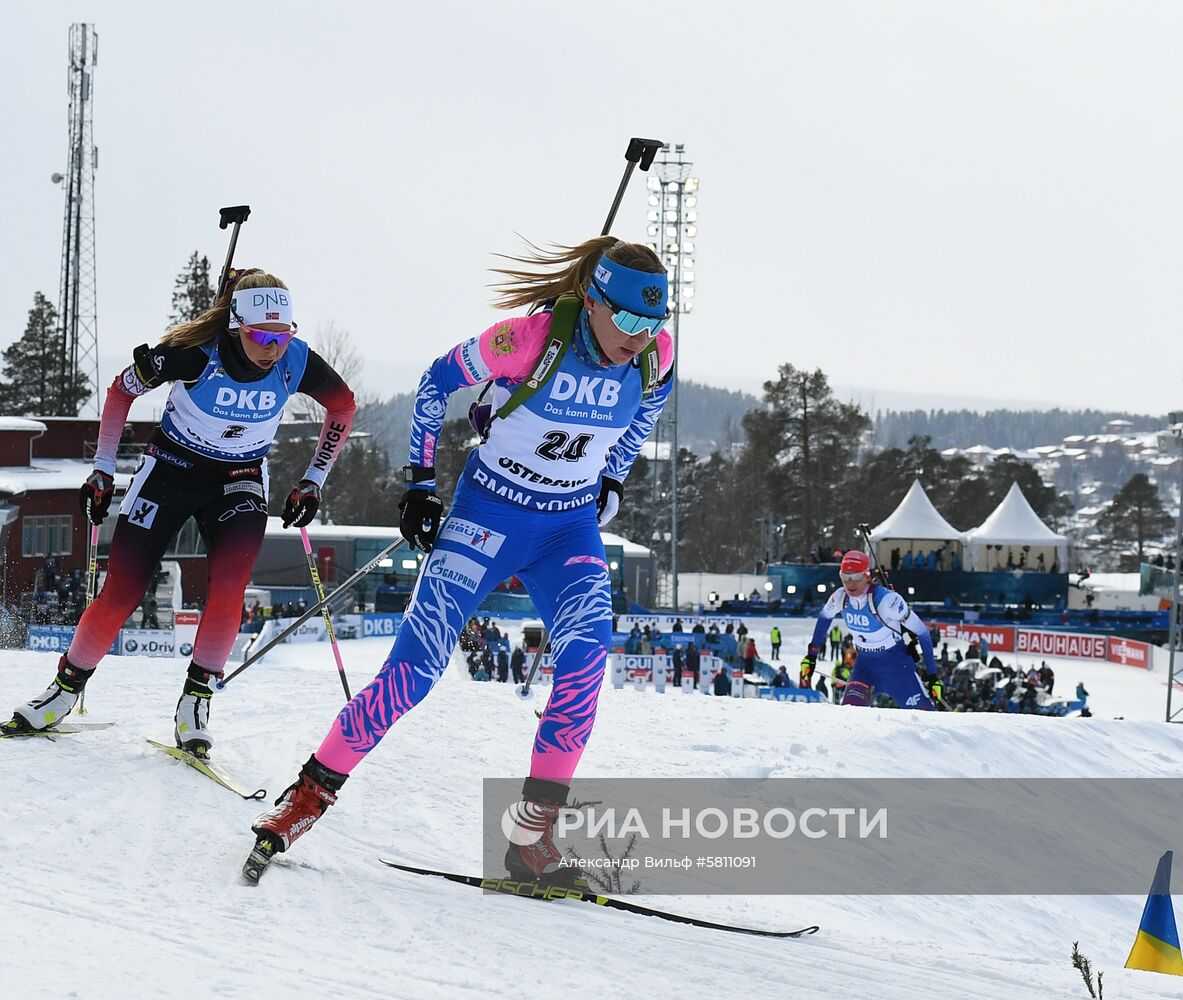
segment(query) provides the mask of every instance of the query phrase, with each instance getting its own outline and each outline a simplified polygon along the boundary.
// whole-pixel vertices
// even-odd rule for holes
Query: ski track
[[[1177,997],[1175,979],[1122,970],[1144,901],[1135,897],[781,896],[659,897],[647,901],[678,912],[774,929],[822,924],[815,937],[772,942],[572,904],[534,904],[391,870],[377,856],[456,870],[479,870],[481,779],[525,774],[541,699],[521,703],[507,684],[472,685],[456,660],[426,704],[403,719],[344,789],[339,804],[253,888],[237,875],[252,842],[248,824],[266,803],[244,801],[144,742],[146,736],[167,740],[183,673],[182,661],[111,657],[87,692],[91,719],[119,722],[106,731],[0,744],[0,785],[7,808],[0,861],[7,902],[3,927],[6,993],[26,997],[250,997],[284,995],[415,998],[569,996],[828,997],[1079,998],[1084,990],[1068,959],[1074,939],[1100,970],[1112,997]],[[1161,723],[1162,679],[1133,669],[1055,662],[1058,689],[1084,678],[1097,718],[1089,720],[885,712],[607,689],[581,773],[587,776],[1175,776],[1183,759],[1183,731]],[[343,697],[327,646],[286,645],[214,699],[215,758],[237,779],[277,797],[322,738]],[[43,689],[56,659],[49,654],[0,650],[0,712]],[[341,644],[352,687],[362,687],[382,664],[389,641],[367,640]],[[785,652],[803,646],[809,625],[784,622]],[[768,634],[753,632],[763,654]]]

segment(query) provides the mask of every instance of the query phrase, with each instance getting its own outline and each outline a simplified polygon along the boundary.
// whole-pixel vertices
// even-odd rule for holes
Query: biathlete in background
[[[94,469],[79,492],[82,513],[97,525],[107,517],[113,494],[116,449],[133,400],[166,382],[173,383],[163,414],[121,504],[110,548],[107,577],[100,593],[81,618],[68,652],[60,658],[55,679],[41,695],[16,709],[5,730],[50,729],[68,715],[126,619],[140,601],[172,539],[191,516],[196,520],[208,553],[209,593],[194,643],[192,659],[175,716],[176,746],[204,757],[213,743],[208,727],[210,700],[240,627],[243,598],[266,528],[268,484],[266,459],[288,398],[297,391],[311,396],[327,410],[312,461],[287,498],[283,513],[284,526],[306,526],[317,512],[323,484],[348,435],[355,409],[354,395],[338,374],[296,335],[290,292],[276,276],[255,269],[230,272],[226,290],[202,316],[173,327],[153,349],[143,344],[108,389],[100,423]]]
[[[852,636],[857,657],[841,699],[842,705],[871,705],[875,693],[890,696],[899,707],[930,710],[934,707],[915,669],[915,663],[907,649],[906,631],[918,637],[927,673],[936,674],[936,665],[928,630],[899,594],[872,581],[870,560],[864,552],[852,549],[843,556],[839,570],[842,587],[831,595],[817,621],[806,659],[813,663],[822,652],[830,623],[840,615]]]
[[[538,725],[522,801],[515,810],[520,832],[507,847],[506,868],[522,880],[572,881],[576,869],[563,866],[551,831],[593,727],[611,636],[612,614],[608,564],[599,531],[617,512],[628,472],[659,417],[672,385],[674,346],[664,327],[668,314],[667,270],[652,250],[608,236],[512,260],[521,266],[505,270],[498,304],[503,308],[528,308],[531,314],[507,319],[450,349],[430,366],[419,383],[412,424],[400,529],[409,542],[428,552],[392,650],[374,680],[343,709],[291,788],[252,826],[257,838],[247,869],[261,872],[275,852],[286,851],[333,803],[346,778],[400,718],[426,697],[443,673],[466,622],[497,583],[513,575],[523,581],[549,630],[555,666],[552,692]],[[450,393],[481,382],[492,386],[492,403],[474,403],[469,417],[484,439],[468,457],[446,520],[435,486],[436,447]]]

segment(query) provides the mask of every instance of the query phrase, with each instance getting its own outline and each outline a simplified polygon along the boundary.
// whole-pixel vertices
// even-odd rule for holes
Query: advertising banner
[[[153,630],[124,628],[120,631],[118,639],[119,647],[119,655],[132,656],[167,657],[178,655],[173,630]],[[189,650],[189,656],[192,651],[191,644]]]
[[[367,613],[361,616],[361,638],[380,637],[394,637],[404,617],[403,613]]]
[[[1108,659],[1108,642],[1106,636],[1027,629],[1018,629],[1016,653],[1034,656],[1051,656],[1101,660]]]
[[[930,626],[934,624],[941,630],[942,638],[949,641],[981,642],[984,637],[987,642],[990,652],[1016,652],[1015,637],[1016,629],[1012,626],[987,625],[970,622],[955,623],[933,622]]]
[[[200,620],[201,612],[194,610],[182,610],[175,613],[173,631],[176,650],[176,655],[187,657],[191,656]]]
[[[33,625],[28,628],[27,633],[26,648],[37,651],[58,652],[67,652],[75,631],[74,626],[48,625]]]
[[[285,638],[284,642],[313,642],[322,641],[327,636],[325,623],[322,617],[314,616],[302,624]],[[291,624],[292,619],[279,619],[276,627],[281,631]]]
[[[1151,669],[1151,648],[1149,644],[1142,642],[1119,637],[1107,637],[1107,658],[1113,663],[1145,669]]]
[[[35,651],[56,652],[63,653],[67,651],[72,641],[75,630],[75,626],[57,625],[31,625],[27,631],[26,648]],[[108,651],[108,655],[115,655],[118,651],[119,641],[118,636]]]

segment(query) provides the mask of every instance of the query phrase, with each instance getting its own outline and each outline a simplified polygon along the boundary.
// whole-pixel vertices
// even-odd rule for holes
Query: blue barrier
[[[395,636],[404,617],[403,613],[378,613],[368,613],[361,615],[362,623],[361,638]]]
[[[30,625],[27,631],[26,648],[35,651],[64,652],[68,651],[75,632],[75,626],[59,625]],[[118,653],[119,640],[118,635],[108,651],[108,655],[114,655]]]

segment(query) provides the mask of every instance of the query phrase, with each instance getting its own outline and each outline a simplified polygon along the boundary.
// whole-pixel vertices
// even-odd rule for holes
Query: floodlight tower
[[[97,63],[97,35],[92,24],[74,23],[69,30],[67,91],[69,96],[67,170],[65,175],[54,173],[53,183],[64,183],[65,200],[59,297],[59,329],[61,333],[60,382],[64,396],[57,403],[61,415],[78,415],[78,404],[67,393],[75,373],[85,375],[91,383],[93,403],[97,417],[101,401],[98,377],[96,262],[94,201],[94,174],[97,167],[97,148],[94,144],[92,118],[94,69]]]
[[[675,348],[672,392],[664,414],[670,426],[671,500],[671,559],[672,609],[676,615],[678,608],[678,585],[677,548],[679,539],[678,510],[677,359],[680,347],[680,315],[693,311],[695,287],[694,255],[697,232],[697,192],[699,180],[691,175],[692,162],[685,159],[684,144],[664,145],[654,165],[654,174],[649,177],[648,234],[653,241],[648,245],[657,252],[671,274],[669,303],[672,311],[672,332]]]

